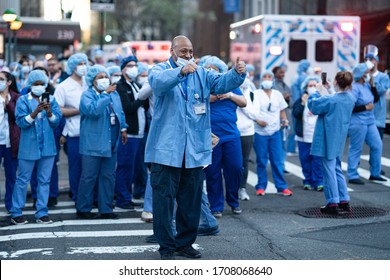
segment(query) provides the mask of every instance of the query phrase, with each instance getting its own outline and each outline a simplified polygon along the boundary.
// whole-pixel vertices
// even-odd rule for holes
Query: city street
[[[221,232],[216,236],[197,237],[195,246],[203,253],[203,259],[224,260],[369,260],[390,260],[390,241],[388,237],[390,225],[389,207],[390,195],[390,179],[382,184],[368,182],[369,175],[368,152],[365,146],[361,161],[360,176],[365,179],[365,185],[349,185],[351,198],[352,212],[351,217],[343,215],[339,218],[319,217],[317,208],[325,204],[324,194],[320,192],[303,190],[301,179],[302,175],[298,156],[287,156],[286,169],[292,174],[286,176],[290,188],[295,194],[291,197],[284,197],[277,195],[272,183],[272,175],[268,173],[270,182],[265,196],[259,197],[255,196],[254,186],[257,180],[255,173],[255,164],[251,163],[251,170],[248,182],[248,192],[251,197],[250,201],[240,202],[244,212],[240,215],[233,214],[227,204],[222,218],[218,220]],[[2,170],[0,179],[2,203],[0,211],[0,259],[51,260],[82,259],[87,260],[114,259],[141,260],[159,260],[158,245],[145,243],[145,237],[152,234],[152,224],[141,222],[140,217],[142,209],[134,212],[117,208],[113,210],[121,215],[119,220],[81,220],[76,218],[74,203],[69,200],[67,193],[67,163],[65,155],[61,153],[60,168],[60,183],[62,192],[57,206],[49,210],[49,214],[54,223],[47,225],[35,224],[31,199],[29,199],[24,213],[29,220],[29,224],[17,226],[10,225],[10,219],[4,208],[4,174]],[[390,177],[390,137],[385,134],[382,164],[386,176]],[[363,217],[368,214],[374,214],[374,217]],[[250,160],[256,161],[253,153]],[[346,155],[342,160],[346,163]]]

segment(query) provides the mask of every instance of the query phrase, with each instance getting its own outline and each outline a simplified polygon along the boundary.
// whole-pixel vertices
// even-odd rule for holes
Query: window
[[[315,60],[319,62],[329,62],[333,60],[333,41],[329,40],[317,40],[315,46]]]
[[[307,42],[304,40],[291,40],[289,43],[289,60],[292,61],[299,61],[307,58]]]

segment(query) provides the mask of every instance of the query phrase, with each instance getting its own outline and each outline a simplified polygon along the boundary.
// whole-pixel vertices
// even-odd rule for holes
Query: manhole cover
[[[339,215],[333,215],[321,213],[319,207],[313,208],[309,208],[298,211],[298,214],[304,217],[311,218],[333,218],[338,219],[342,218],[347,219],[354,219],[372,217],[379,216],[383,216],[387,214],[388,213],[385,209],[370,207],[359,206],[355,206],[351,205],[351,212],[340,212]]]

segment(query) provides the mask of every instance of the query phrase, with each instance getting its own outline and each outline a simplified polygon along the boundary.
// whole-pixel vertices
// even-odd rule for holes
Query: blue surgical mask
[[[107,89],[108,88],[110,84],[110,80],[107,78],[101,78],[103,79],[98,79],[96,82],[97,85],[96,86],[98,90],[103,91]]]
[[[0,92],[2,92],[6,89],[7,85],[6,86],[6,81],[0,81]]]
[[[87,71],[87,66],[85,65],[78,65],[76,68],[76,74],[81,77],[85,75],[86,75]]]
[[[261,83],[262,88],[265,89],[271,89],[273,85],[273,81],[267,80],[263,81]]]
[[[366,74],[364,78],[364,81],[368,83],[370,82],[371,78],[369,74]]]
[[[11,73],[14,77],[19,78],[20,74],[20,72],[16,70],[13,70],[15,71],[11,71],[13,72]]]
[[[37,85],[35,86],[31,86],[31,91],[34,95],[39,97],[40,96],[46,91],[46,87],[43,85]]]
[[[316,93],[317,91],[316,87],[308,87],[307,91],[309,94],[310,95]]]
[[[125,72],[128,77],[129,78],[134,81],[135,81],[136,78],[138,74],[138,68],[136,66],[132,66],[134,67],[127,68],[126,72]]]

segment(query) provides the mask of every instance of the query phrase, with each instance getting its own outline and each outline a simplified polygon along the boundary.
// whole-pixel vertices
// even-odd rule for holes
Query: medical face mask
[[[368,69],[370,70],[375,66],[374,63],[369,60],[368,60],[365,62]]]
[[[111,79],[112,84],[113,83],[117,83],[121,78],[121,76],[112,76]]]
[[[103,79],[98,79],[96,82],[96,88],[101,91],[102,91],[106,90],[109,86],[110,84],[110,80],[107,78],[101,78]]]
[[[28,66],[22,66],[21,72],[22,71],[23,73],[27,73],[30,72],[30,67]]]
[[[265,89],[271,89],[273,85],[273,81],[267,80],[263,81],[261,83],[262,88]]]
[[[6,81],[0,81],[0,92],[4,91],[7,86],[6,83]]]
[[[369,83],[371,78],[370,75],[366,74],[364,77],[364,81],[368,83],[368,81]]]
[[[184,59],[178,56],[174,50],[173,51],[177,57],[176,64],[179,67],[183,67],[187,65],[188,63],[193,62],[194,62],[194,59],[192,58],[189,60]]]
[[[76,68],[76,74],[81,77],[85,75],[86,75],[87,71],[87,66],[85,65],[78,65]]]
[[[138,84],[142,85],[141,86],[145,84],[145,83],[148,79],[148,77],[146,76],[139,76],[137,80]]]
[[[46,91],[46,87],[42,85],[37,85],[35,86],[31,86],[31,91],[34,95],[39,97],[40,96]]]
[[[131,80],[135,80],[138,74],[138,70],[136,66],[128,68],[127,67],[126,73],[127,77],[131,79]]]
[[[19,78],[20,74],[20,72],[16,70],[12,71],[11,73],[14,77]]]
[[[317,89],[314,87],[309,87],[308,86],[307,91],[309,94],[310,95],[316,93]]]

